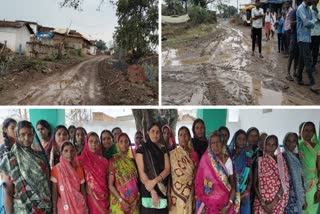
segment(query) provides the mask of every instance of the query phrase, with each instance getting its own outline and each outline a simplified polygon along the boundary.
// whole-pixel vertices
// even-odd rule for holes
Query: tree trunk
[[[178,119],[178,111],[175,109],[132,109],[133,115],[135,119],[136,125],[137,130],[142,131],[144,135],[145,136],[146,136],[148,127],[154,122],[158,122],[159,123],[161,127],[165,125],[169,125],[173,130],[175,133],[176,126]]]

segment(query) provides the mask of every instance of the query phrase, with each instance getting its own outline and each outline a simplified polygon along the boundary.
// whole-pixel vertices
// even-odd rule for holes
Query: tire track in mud
[[[92,105],[97,104],[102,104],[103,96],[101,92],[101,86],[98,79],[98,66],[102,61],[107,59],[107,56],[101,56],[83,62],[69,69],[62,73],[55,74],[44,80],[26,84],[25,86],[15,92],[11,99],[2,99],[10,102],[5,104],[32,105],[83,105],[88,104]]]

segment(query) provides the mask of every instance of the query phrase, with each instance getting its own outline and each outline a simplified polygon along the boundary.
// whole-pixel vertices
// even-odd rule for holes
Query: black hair
[[[228,131],[227,132],[230,138],[230,132],[228,128],[224,126],[221,126],[218,130],[220,132],[222,132],[222,130]]]
[[[20,121],[19,121],[17,125],[17,133],[19,133],[20,129],[25,128],[33,129],[31,130],[34,131],[33,128],[32,123],[28,121],[24,120]]]
[[[103,130],[100,135],[100,140],[102,144],[102,137],[104,133],[108,133],[111,137],[114,142],[114,137],[111,131],[109,130]]]
[[[113,133],[116,129],[119,129],[122,133],[122,129],[119,127],[114,127],[111,132]]]
[[[180,131],[184,129],[186,130],[190,138],[191,138],[191,134],[189,129],[187,128],[189,127],[183,126],[179,128],[178,133],[178,137],[180,132]]]
[[[53,143],[57,143],[55,141],[55,135],[59,129],[64,129],[67,133],[69,137],[70,137],[68,129],[67,130],[66,126],[62,125],[60,125],[56,126],[56,127],[51,138],[51,142]]]
[[[90,132],[89,134],[88,132],[87,138],[89,142],[89,138],[92,136],[98,137],[97,138],[98,140],[101,145],[101,142],[99,136],[96,132]]]
[[[121,137],[126,136],[127,137],[129,141],[129,145],[131,146],[131,141],[129,137],[126,133],[121,133],[118,138],[119,141]]]
[[[278,137],[275,135],[268,135],[265,140],[265,144],[269,139],[274,139],[276,141],[277,145],[278,148],[279,144]]]
[[[4,132],[4,128],[8,128],[11,123],[13,123],[17,124],[17,121],[12,118],[7,118],[3,121],[2,125],[3,135],[4,138],[8,138],[7,134]]]
[[[36,123],[36,128],[39,124],[40,125],[46,128],[49,132],[48,131],[48,136],[50,139],[51,135],[51,128],[49,123],[48,122],[48,121],[42,119],[40,120]]]
[[[75,148],[72,142],[71,141],[67,141],[63,143],[61,149],[61,153],[66,146],[70,146],[70,145],[74,148]]]
[[[242,134],[246,136],[247,139],[247,134],[243,129],[239,129],[235,134],[235,146],[237,146],[237,140],[238,136]]]
[[[206,135],[206,132],[205,123],[202,119],[198,118],[195,120],[194,121],[192,127],[192,131],[194,135],[195,138],[195,125],[200,122],[201,123],[203,124],[204,128],[204,135]]]
[[[297,141],[295,142],[298,143],[299,138],[297,133],[293,132],[288,132],[285,136],[283,142],[285,144],[290,136],[292,136],[292,135],[296,137]]]
[[[70,132],[71,129],[75,129],[77,128],[73,125],[70,125],[68,128],[69,134]]]
[[[249,136],[252,131],[256,131],[259,137],[260,135],[259,131],[256,127],[252,127],[248,129],[247,132],[247,136]]]

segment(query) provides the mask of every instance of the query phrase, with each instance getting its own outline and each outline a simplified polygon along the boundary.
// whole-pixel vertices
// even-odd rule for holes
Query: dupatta
[[[81,179],[75,169],[79,166],[79,164],[75,155],[72,165],[61,156],[59,164],[56,165],[59,184],[58,188],[60,189],[60,198],[58,198],[58,208],[59,212],[68,213],[86,214],[86,210],[87,210],[85,198],[82,194],[80,190],[81,183]],[[61,148],[64,146],[62,144]],[[74,148],[73,144],[72,145]]]
[[[225,166],[212,151],[211,147],[208,147],[207,151],[204,154],[200,162],[195,181],[196,207],[197,213],[201,213],[204,208],[207,211],[204,213],[219,213],[221,209],[227,205],[229,200],[229,197],[231,189],[231,185],[228,177],[227,170]],[[234,203],[230,208],[228,213],[238,213],[240,208],[240,192],[236,191]]]
[[[88,140],[92,133],[88,133],[85,142],[85,146],[79,158],[79,163],[83,166],[86,176],[86,181],[88,190],[89,188],[90,194],[95,201],[100,205],[100,203],[106,204],[107,207],[109,207],[109,194],[107,180],[108,164],[108,160],[102,156],[102,145],[99,150],[96,154],[90,151],[88,145]]]

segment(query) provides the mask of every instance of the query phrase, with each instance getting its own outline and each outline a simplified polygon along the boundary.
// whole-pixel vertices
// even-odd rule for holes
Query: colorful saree
[[[85,178],[87,186],[87,200],[88,206],[90,213],[99,214],[109,214],[109,193],[107,181],[108,167],[108,160],[102,156],[102,149],[99,150],[97,154],[91,152],[88,147],[88,140],[87,140],[90,135],[89,132],[85,145],[84,150],[79,158],[80,164],[84,169],[85,173]]]
[[[55,166],[52,171],[56,171],[57,181],[53,175],[51,178],[52,181],[57,184],[57,188],[59,189],[58,193],[59,193],[57,204],[57,213],[64,213],[68,214],[69,213],[86,214],[87,208],[85,198],[82,194],[80,188],[82,183],[84,183],[84,180],[82,180],[77,172],[75,167],[79,167],[75,160],[73,162],[73,166],[61,156],[60,159],[60,163]],[[51,173],[54,174],[56,173]]]
[[[127,212],[122,211],[121,204],[117,198],[111,193],[110,198],[110,212],[116,214],[138,214],[140,206],[139,201],[138,178],[138,172],[134,160],[128,157],[124,157],[117,153],[111,160],[109,167],[109,176],[114,176],[114,181],[115,187],[121,196],[130,206],[131,210]]]
[[[305,193],[305,175],[304,171],[303,166],[299,157],[298,153],[294,153],[288,150],[285,143],[289,135],[294,133],[288,133],[285,137],[283,142],[284,148],[284,150],[283,155],[286,161],[289,171],[289,199],[285,211],[286,214],[301,214],[303,213],[303,209]]]
[[[246,132],[242,130],[238,130],[235,134],[232,139],[229,148],[233,162],[235,167],[235,171],[237,179],[237,185],[239,189],[241,196],[241,197],[246,199],[244,204],[241,200],[240,214],[241,213],[245,213],[250,214],[251,212],[250,192],[246,191],[251,168],[252,161],[251,159],[252,153],[250,152],[246,152],[246,148],[243,148],[241,152],[238,154],[236,154],[236,143],[237,137],[241,134],[245,134],[246,136]]]
[[[51,213],[52,204],[51,201],[51,193],[49,185],[49,180],[50,172],[45,155],[41,152],[33,150],[31,147],[26,147],[19,143],[14,144],[10,152],[5,154],[0,164],[0,170],[10,178],[14,185],[13,208],[13,213],[25,214],[29,214],[33,213],[38,214],[47,214]]]
[[[191,156],[186,150],[181,147],[178,147],[170,152],[171,175],[172,181],[171,192],[172,206],[169,213],[176,214],[185,214],[194,213],[194,186],[193,184],[196,171],[196,163]]]
[[[196,213],[214,214],[218,214],[228,204],[231,190],[231,185],[229,180],[229,176],[227,172],[226,166],[222,163],[212,151],[211,147],[208,147],[207,151],[204,154],[201,159],[197,172],[195,180],[196,209]],[[231,214],[235,213],[239,213],[240,203],[240,194],[237,190],[236,192],[233,205],[230,206],[228,213]]]
[[[259,190],[263,201],[267,204],[272,202],[277,196],[279,189],[282,186],[284,192],[280,200],[276,204],[273,209],[273,213],[284,213],[286,207],[288,202],[289,194],[289,186],[288,169],[283,157],[280,152],[278,162],[273,159],[273,158],[266,154],[262,157],[258,157],[258,176]],[[267,213],[264,209],[260,203],[256,195],[253,207],[254,213],[260,214]]]
[[[310,144],[310,143],[306,141],[302,138],[302,134],[301,135],[301,139],[299,142],[299,152],[301,156],[303,165],[304,165],[307,185],[306,192],[306,198],[308,206],[304,213],[309,214],[318,213],[319,209],[319,203],[314,204],[314,196],[317,190],[317,186],[319,181],[316,163],[317,158],[320,154],[320,145],[317,141],[316,134],[314,136],[311,141],[317,145],[313,148]],[[304,128],[304,124],[301,131],[301,133],[302,133]]]

